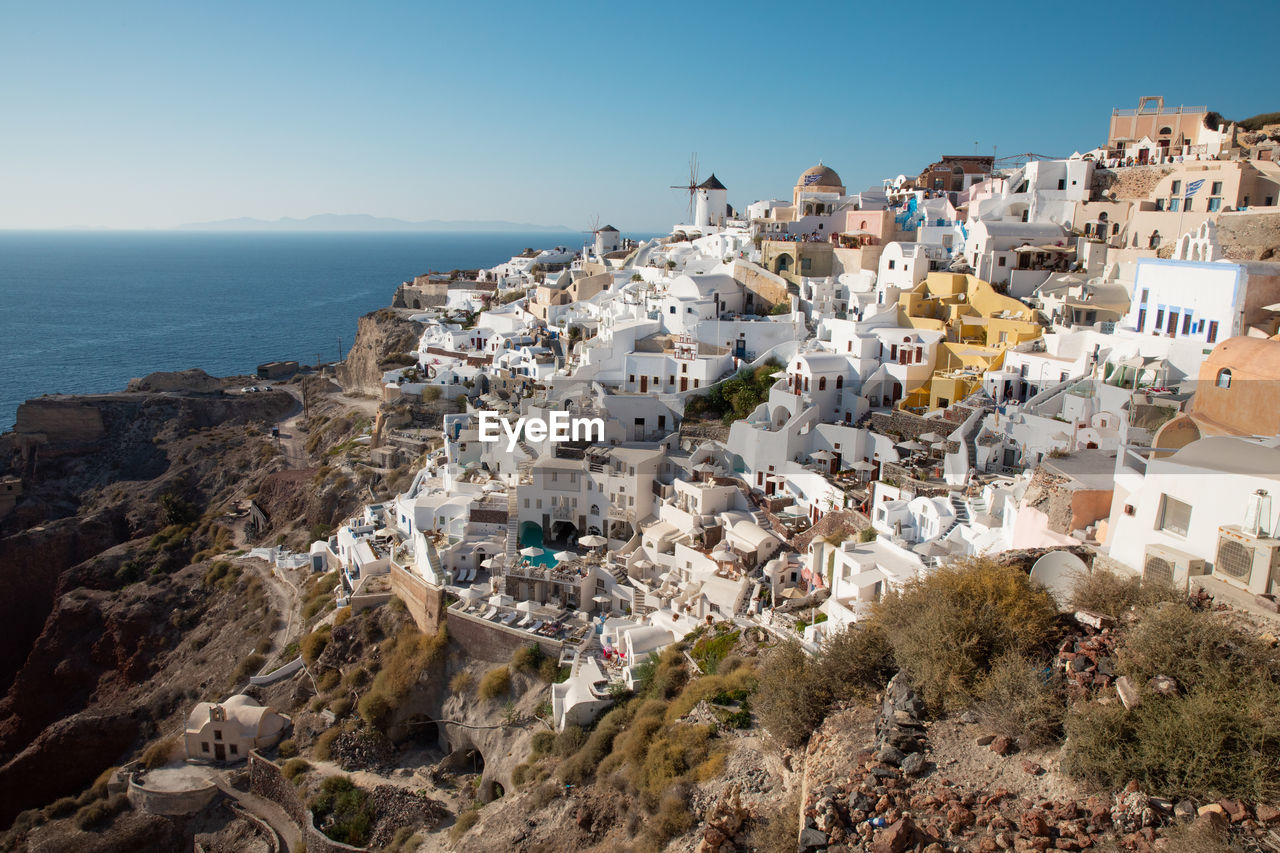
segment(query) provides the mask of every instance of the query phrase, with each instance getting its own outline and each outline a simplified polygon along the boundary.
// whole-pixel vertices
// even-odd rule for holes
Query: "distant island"
[[[572,232],[568,227],[557,225],[542,225],[496,220],[436,220],[414,221],[360,214],[321,214],[301,219],[288,217],[272,220],[247,217],[179,225],[173,230],[192,231],[271,231],[276,232],[379,231],[536,232]]]

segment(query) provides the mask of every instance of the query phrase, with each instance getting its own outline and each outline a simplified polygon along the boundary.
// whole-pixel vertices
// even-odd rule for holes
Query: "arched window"
[[[826,391],[826,377],[824,376],[819,378],[818,389],[820,391]]]
[[[1231,379],[1231,371],[1227,368],[1223,368],[1218,372],[1216,380],[1216,387],[1226,389],[1230,387]]]
[[[1172,135],[1172,128],[1169,126],[1162,126],[1159,131],[1159,135],[1163,136]]]
[[[839,374],[836,378],[835,388],[840,389],[843,387],[843,376]]]

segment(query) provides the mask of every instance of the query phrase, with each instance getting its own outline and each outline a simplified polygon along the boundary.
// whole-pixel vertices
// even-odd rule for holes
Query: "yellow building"
[[[1018,300],[999,293],[988,283],[971,275],[933,271],[912,290],[899,297],[899,326],[941,332],[944,336],[938,346],[933,374],[929,382],[910,392],[902,402],[903,407],[921,407],[938,408],[963,399],[980,388],[983,373],[1001,367],[1006,349],[1043,336],[1043,327],[1036,321],[1033,309]]]

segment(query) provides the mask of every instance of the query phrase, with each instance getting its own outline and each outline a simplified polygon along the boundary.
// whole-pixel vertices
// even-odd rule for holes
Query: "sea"
[[[130,379],[156,371],[198,367],[216,376],[252,374],[260,362],[295,359],[304,364],[341,359],[352,344],[359,316],[390,304],[398,284],[423,272],[492,267],[530,247],[579,246],[586,236],[575,232],[249,233],[151,232],[0,232],[0,432],[12,429],[20,402],[44,394],[82,394],[122,390]]]

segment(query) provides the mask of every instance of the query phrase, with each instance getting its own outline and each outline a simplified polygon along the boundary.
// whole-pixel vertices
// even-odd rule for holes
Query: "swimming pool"
[[[537,547],[543,549],[543,554],[535,557],[520,557],[533,565],[545,567],[554,567],[559,563],[553,555],[553,551],[544,543],[541,527],[535,524],[527,523],[522,528],[518,550],[530,547]]]

